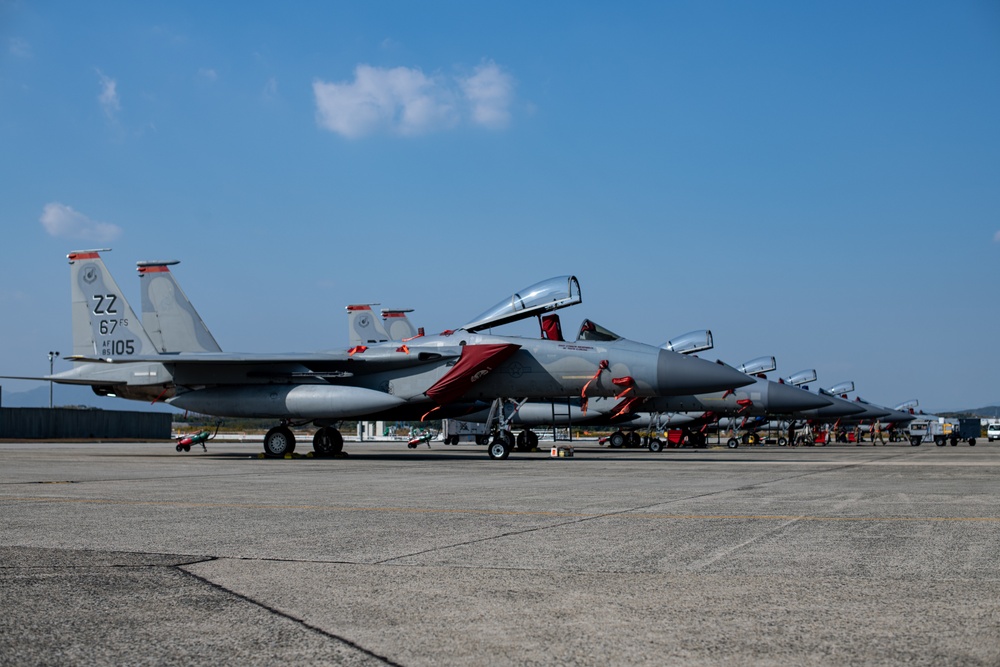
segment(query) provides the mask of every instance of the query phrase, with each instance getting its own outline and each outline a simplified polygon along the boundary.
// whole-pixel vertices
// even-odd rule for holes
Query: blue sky
[[[997,333],[1000,329],[1000,6],[995,2],[845,2],[481,3],[453,2],[280,3],[62,3],[0,1],[0,235],[6,258],[0,267],[0,374],[44,374],[48,349],[70,350],[68,250],[113,247],[105,259],[137,308],[136,260],[181,259],[175,273],[224,348],[233,351],[306,351],[346,345],[346,303],[367,302],[415,309],[414,320],[432,332],[459,326],[516,288],[559,273],[579,276],[585,304],[563,312],[564,330],[574,331],[585,316],[633,339],[655,344],[695,328],[714,331],[717,356],[735,364],[760,355],[776,355],[779,375],[815,367],[823,386],[853,379],[861,396],[886,405],[917,397],[926,409],[954,409],[1000,403]],[[38,386],[7,380],[7,393]]]

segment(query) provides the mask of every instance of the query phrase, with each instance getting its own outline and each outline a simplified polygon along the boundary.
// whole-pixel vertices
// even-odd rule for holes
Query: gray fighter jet
[[[97,385],[101,391],[123,397],[162,400],[181,408],[215,416],[275,418],[279,423],[265,435],[264,448],[270,455],[283,455],[295,447],[290,425],[312,423],[319,427],[314,443],[343,444],[335,425],[342,419],[384,415],[446,416],[450,407],[513,397],[593,397],[618,395],[625,386],[637,397],[713,391],[744,386],[751,380],[730,367],[628,340],[564,342],[483,334],[483,330],[528,316],[540,315],[568,302],[580,302],[579,284],[571,275],[548,281],[517,293],[458,330],[413,339],[407,343],[384,341],[327,352],[265,354],[200,351],[162,353],[141,325],[99,256],[101,251],[79,251],[70,254],[74,343],[74,354],[69,359],[80,363],[75,369],[49,377],[52,381]],[[514,444],[501,437],[489,449],[491,458],[506,458]]]

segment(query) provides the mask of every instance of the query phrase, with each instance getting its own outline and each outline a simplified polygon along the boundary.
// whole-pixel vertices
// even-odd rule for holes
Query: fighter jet
[[[768,380],[763,374],[775,369],[774,357],[762,357],[743,364],[739,370],[748,377],[748,386],[730,390],[699,394],[649,397],[626,395],[597,398],[587,402],[550,400],[534,401],[508,406],[510,423],[524,428],[515,441],[520,448],[531,449],[537,442],[537,437],[530,428],[545,425],[563,426],[574,425],[627,425],[633,429],[647,424],[649,433],[660,431],[667,427],[681,427],[689,441],[698,446],[705,446],[704,426],[725,417],[742,419],[772,415],[791,415],[801,411],[830,405],[828,398],[806,392],[796,387]],[[689,354],[712,348],[711,332],[703,330],[690,333],[667,342],[662,348]],[[589,335],[607,341],[621,338],[608,329],[588,320],[581,327],[581,339]],[[612,447],[639,446],[641,439],[634,431],[628,433],[618,430],[608,440]],[[462,420],[476,422],[489,421],[489,413],[482,411],[462,416]],[[663,449],[663,442],[654,436],[648,436],[644,443],[654,452]]]
[[[817,424],[831,422],[845,417],[859,415],[865,412],[865,408],[845,399],[820,389],[810,393],[823,397],[830,403],[826,406],[799,411],[797,417]],[[809,392],[808,384],[817,381],[816,371],[812,368],[791,375],[783,379],[784,383],[790,385],[798,387],[803,390]]]
[[[293,450],[295,442],[289,425],[312,423],[319,428],[313,442],[343,442],[334,426],[342,419],[383,415],[445,416],[451,407],[512,397],[613,396],[626,388],[637,397],[713,391],[744,386],[750,380],[732,368],[625,339],[604,342],[539,340],[483,334],[483,330],[525,317],[545,313],[565,302],[580,302],[579,283],[570,275],[540,283],[520,292],[459,329],[417,338],[408,343],[385,341],[326,352],[265,354],[200,351],[163,354],[145,331],[103,263],[98,250],[70,252],[74,343],[73,361],[82,363],[75,369],[49,377],[54,381],[99,385],[109,394],[146,400],[151,396],[181,408],[223,417],[272,417],[280,422],[264,436],[265,453],[279,456]],[[501,438],[489,448],[490,458],[506,458],[514,444]],[[92,364],[107,365],[97,372]]]
[[[705,447],[705,429],[709,424],[727,425],[731,428],[742,427],[749,421],[754,422],[774,417],[797,418],[803,411],[825,407],[831,403],[826,397],[815,395],[788,384],[768,380],[765,374],[776,369],[775,357],[759,357],[742,364],[739,369],[753,379],[754,384],[734,390],[697,395],[637,399],[630,408],[663,416],[652,420],[658,429],[680,426],[689,442],[696,446]],[[652,451],[658,451],[662,444],[653,440],[647,442]],[[752,432],[747,441],[752,443],[756,437]],[[610,441],[615,444],[615,433]],[[730,448],[735,443],[731,437]]]

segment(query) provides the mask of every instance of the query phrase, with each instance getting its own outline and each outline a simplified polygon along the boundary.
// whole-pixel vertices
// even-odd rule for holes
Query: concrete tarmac
[[[260,460],[259,445],[209,442],[209,452],[176,453],[170,443],[0,443],[0,662],[5,665],[79,664],[240,665],[307,664],[354,665],[999,665],[1000,657],[1000,445],[981,442],[975,447],[889,446],[683,450],[607,450],[587,442],[572,459],[550,459],[548,451],[489,461],[484,447],[440,445],[410,451],[402,443],[348,443],[346,459]]]

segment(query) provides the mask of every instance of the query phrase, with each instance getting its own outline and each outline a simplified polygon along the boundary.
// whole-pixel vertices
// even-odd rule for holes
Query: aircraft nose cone
[[[768,411],[780,414],[785,414],[822,408],[833,404],[828,398],[806,391],[791,385],[773,382],[769,385],[768,398]]]
[[[695,357],[683,355],[662,349],[659,353],[657,368],[657,394],[662,395],[682,395],[708,393],[742,387],[753,383],[754,379],[727,365],[708,361]]]
[[[832,400],[833,404],[829,410],[824,412],[829,412],[832,416],[843,417],[857,417],[866,412],[865,408],[858,404],[836,397],[826,397]]]
[[[891,410],[886,420],[895,423],[908,423],[914,420],[915,416],[907,412],[896,410]]]
[[[858,404],[865,409],[865,414],[859,417],[863,419],[871,419],[882,418],[887,416],[891,413],[887,410],[874,405],[865,403],[866,404]]]

